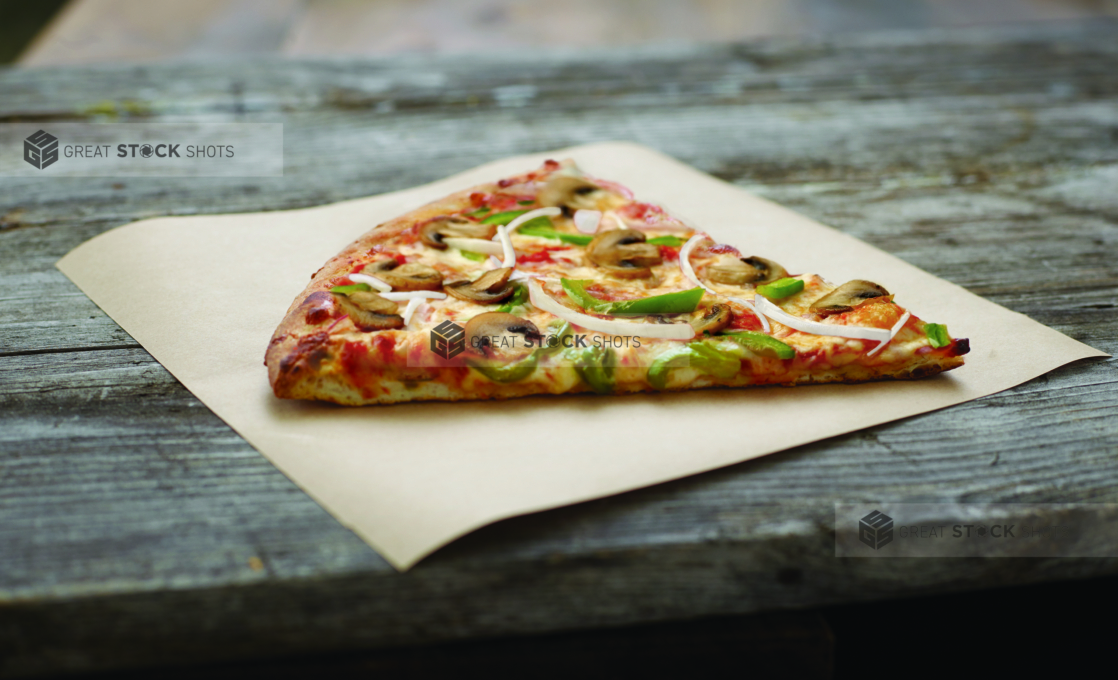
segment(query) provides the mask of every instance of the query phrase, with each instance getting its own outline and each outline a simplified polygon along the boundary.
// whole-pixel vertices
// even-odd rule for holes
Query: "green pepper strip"
[[[517,285],[516,290],[511,297],[495,311],[507,313],[516,307],[522,305],[529,300],[529,293],[527,287],[522,285]]]
[[[800,292],[804,289],[805,285],[803,280],[791,278],[784,278],[769,284],[758,286],[755,292],[771,299],[780,299],[785,298]]]
[[[703,342],[692,342],[685,346],[677,347],[666,352],[656,359],[649,368],[647,378],[650,384],[657,389],[665,389],[672,368],[690,367],[723,379],[731,378],[741,370],[741,360],[729,353],[711,346]]]
[[[517,362],[501,365],[494,365],[468,359],[467,364],[494,382],[505,383],[515,382],[526,378],[536,369],[539,359],[562,349],[562,338],[572,332],[569,322],[564,322],[558,328],[553,335],[560,340],[554,345],[544,345],[534,350],[531,354]]]
[[[697,287],[689,290],[630,300],[611,302],[601,300],[590,295],[583,287],[591,281],[564,279],[560,282],[570,298],[586,310],[603,314],[660,314],[689,313],[695,310],[703,295],[703,289]]]
[[[523,206],[528,205],[532,205],[536,202],[533,200],[522,200],[517,202],[518,204]]]
[[[612,348],[593,346],[584,349],[574,350],[568,350],[565,356],[575,364],[575,369],[579,376],[598,394],[608,394],[613,392],[615,385],[614,371],[615,355]]]
[[[569,234],[557,231],[553,228],[549,219],[545,216],[541,216],[526,223],[519,228],[518,233],[526,235],[552,239],[557,239],[562,242],[575,245],[586,246],[593,240],[592,236],[587,235]]]
[[[945,347],[951,343],[951,339],[948,333],[946,325],[934,323],[925,323],[924,330],[931,345],[936,348]]]
[[[330,289],[330,292],[347,295],[353,292],[369,292],[373,289],[368,284],[362,283],[358,283],[356,284],[339,286],[335,286]]]
[[[646,241],[648,244],[660,246],[666,246],[679,247],[685,243],[684,239],[674,236],[664,236],[652,238]]]
[[[467,360],[467,364],[481,373],[490,380],[501,383],[508,383],[522,380],[532,373],[536,368],[538,360],[537,353],[533,352],[522,360],[510,364],[498,365],[485,364],[474,360]]]
[[[573,335],[573,331],[570,323],[566,321],[556,324],[554,321],[552,325],[556,330],[549,336],[557,338],[555,344],[545,344],[537,350],[541,355],[548,355],[562,350],[564,346],[562,342],[565,337]]]
[[[482,224],[491,224],[506,225],[521,215],[525,214],[529,210],[515,210],[496,213],[482,220]]]
[[[467,216],[472,217],[479,217],[490,211],[490,209],[486,206],[483,206],[473,212],[463,213]]]
[[[478,253],[471,251],[463,250],[459,249],[458,252],[461,256],[467,259],[474,261],[485,261],[488,256],[482,253]]]
[[[794,349],[788,345],[763,333],[752,331],[723,331],[724,336],[733,340],[752,352],[765,357],[785,360],[794,358],[796,353]]]

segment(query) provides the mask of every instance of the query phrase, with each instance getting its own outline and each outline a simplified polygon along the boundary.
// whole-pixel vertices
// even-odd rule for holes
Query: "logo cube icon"
[[[451,359],[465,350],[465,337],[464,328],[448,320],[433,328],[430,335],[430,347],[432,352],[444,359]]]
[[[876,551],[893,541],[893,519],[880,511],[874,510],[859,521],[859,540]]]
[[[44,169],[58,160],[58,139],[43,130],[39,130],[24,140],[24,160],[39,169]]]

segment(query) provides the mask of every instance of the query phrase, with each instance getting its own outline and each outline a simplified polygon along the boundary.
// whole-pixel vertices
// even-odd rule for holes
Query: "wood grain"
[[[399,575],[232,432],[52,267],[67,250],[112,226],[149,216],[284,209],[405,188],[508,155],[606,139],[631,138],[866,240],[907,261],[1107,352],[1118,350],[1118,79],[1118,25],[1096,24],[1000,31],[872,35],[824,41],[773,41],[718,47],[526,55],[524,59],[401,57],[372,60],[0,71],[0,122],[86,120],[97,101],[142,101],[117,119],[282,120],[288,165],[284,178],[207,180],[9,179],[0,184],[0,672],[11,675],[240,658],[622,625],[1082,577],[1118,571],[1115,559],[921,560],[840,560],[833,557],[833,503],[887,500],[1118,502],[1118,373],[1112,360],[1079,362],[997,395],[657,487],[499,523],[468,536]]]

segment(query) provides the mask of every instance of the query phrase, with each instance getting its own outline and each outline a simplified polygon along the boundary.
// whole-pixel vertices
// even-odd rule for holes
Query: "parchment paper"
[[[1076,359],[1107,355],[924,272],[866,244],[640,146],[610,142],[497,161],[432,184],[400,192],[296,211],[151,219],[116,228],[81,245],[58,262],[58,267],[195,395],[331,513],[401,571],[457,537],[499,519],[609,495],[721,467],[813,441],[959,403],[1004,390]],[[966,366],[929,380],[788,388],[726,389],[659,395],[538,397],[502,402],[425,403],[351,408],[274,399],[262,361],[271,334],[312,273],[351,241],[379,223],[465,187],[534,168],[546,158],[573,158],[590,174],[623,182],[643,200],[660,203],[718,239],[777,261],[794,271],[819,273],[832,282],[864,277],[882,284],[923,319],[947,324],[953,336],[972,339]],[[728,431],[739,434],[694,445],[693,433]]]

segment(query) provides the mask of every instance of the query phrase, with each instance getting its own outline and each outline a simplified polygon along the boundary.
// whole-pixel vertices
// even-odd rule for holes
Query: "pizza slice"
[[[351,405],[428,400],[465,400],[588,392],[603,394],[707,388],[922,378],[961,366],[969,341],[950,337],[945,326],[919,320],[879,283],[859,279],[836,285],[813,273],[790,273],[785,265],[720,242],[650,203],[640,202],[620,184],[586,175],[571,162],[548,161],[537,170],[456,193],[372,229],[323,266],[292,305],[270,341],[265,361],[276,397],[323,400]]]

